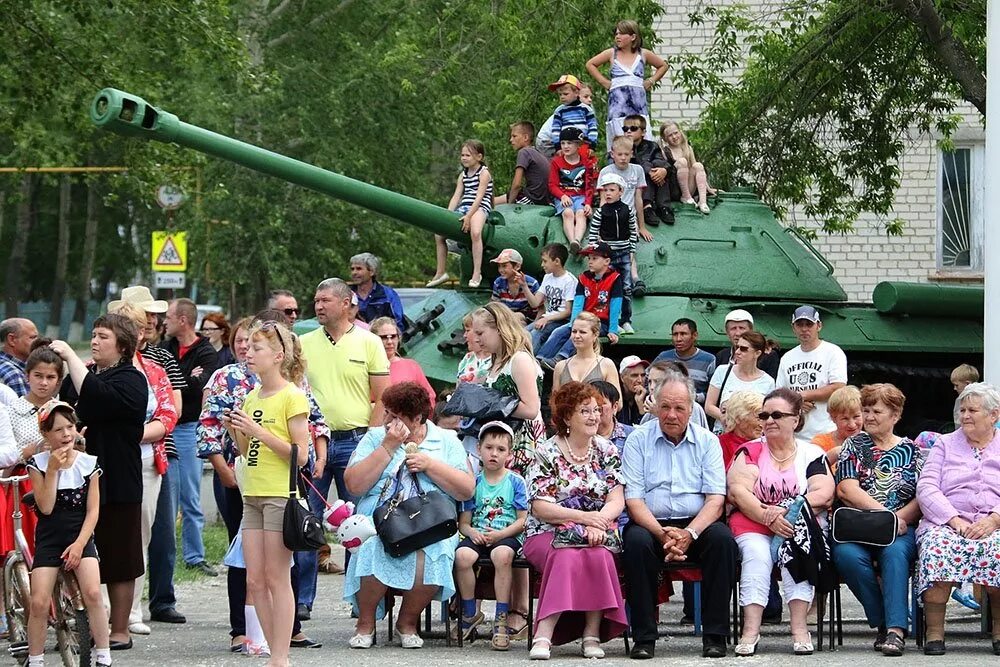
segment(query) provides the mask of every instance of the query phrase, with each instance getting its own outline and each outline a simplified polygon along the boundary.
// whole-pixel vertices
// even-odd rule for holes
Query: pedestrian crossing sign
[[[185,272],[187,265],[187,249],[186,232],[153,231],[152,235],[151,254],[153,272]]]

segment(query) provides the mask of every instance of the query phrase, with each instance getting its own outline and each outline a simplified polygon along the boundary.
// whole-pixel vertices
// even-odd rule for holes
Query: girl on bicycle
[[[283,511],[288,497],[289,466],[302,467],[308,460],[310,438],[308,424],[309,405],[305,394],[299,387],[305,370],[299,340],[286,326],[270,321],[254,327],[250,333],[251,346],[246,356],[247,368],[259,377],[259,384],[248,393],[241,407],[223,413],[222,421],[229,428],[241,455],[238,461],[237,475],[244,498],[244,511],[241,525],[243,554],[247,572],[247,586],[271,653],[267,667],[287,667],[289,647],[296,607],[290,578],[291,552],[285,547],[282,534]],[[292,444],[298,445],[296,461],[290,461]]]
[[[38,521],[35,536],[35,552],[31,576],[31,607],[28,623],[29,667],[38,667],[44,665],[44,651],[51,599],[59,568],[75,573],[88,613],[90,629],[94,640],[96,665],[103,667],[112,665],[108,618],[101,595],[98,556],[93,537],[100,507],[100,486],[92,483],[102,472],[96,457],[76,450],[79,439],[75,409],[67,403],[53,400],[40,407],[38,414],[39,428],[48,449],[33,456],[26,465],[33,485]]]

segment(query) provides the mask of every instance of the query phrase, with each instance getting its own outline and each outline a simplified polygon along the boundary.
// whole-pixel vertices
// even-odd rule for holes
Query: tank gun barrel
[[[177,116],[153,106],[138,96],[112,88],[105,88],[97,94],[90,108],[91,121],[97,126],[124,136],[178,144],[314,190],[450,238],[463,238],[458,217],[445,208],[347,177],[181,121]]]

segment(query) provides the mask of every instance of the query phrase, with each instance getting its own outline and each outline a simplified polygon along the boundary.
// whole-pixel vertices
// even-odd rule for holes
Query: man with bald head
[[[31,350],[31,345],[38,337],[38,332],[34,323],[30,320],[23,318],[9,318],[0,322],[0,340],[2,344],[0,351],[0,381],[11,389],[20,397],[29,393],[25,374],[25,362]]]
[[[636,659],[651,658],[658,635],[656,593],[663,562],[696,562],[702,569],[703,657],[725,657],[729,621],[729,601],[735,577],[737,546],[729,529],[722,520],[726,490],[726,480],[720,445],[716,436],[709,430],[690,422],[696,393],[691,379],[672,371],[662,381],[654,402],[656,418],[636,428],[627,438],[622,453],[622,475],[625,482],[626,507],[631,519],[624,532],[624,562],[632,631],[635,643],[631,656]]]

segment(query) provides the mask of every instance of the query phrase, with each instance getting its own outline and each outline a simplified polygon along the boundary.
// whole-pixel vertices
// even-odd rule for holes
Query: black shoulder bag
[[[289,495],[285,507],[283,516],[282,533],[284,545],[291,551],[315,551],[326,544],[324,532],[321,520],[310,511],[304,499],[300,497],[297,482],[297,445],[292,443],[290,458]]]
[[[855,543],[879,547],[887,547],[894,542],[898,533],[898,518],[896,514],[888,510],[865,510],[842,506],[834,510],[831,529],[832,538],[835,543]]]
[[[387,553],[392,557],[399,558],[442,540],[454,536],[457,532],[457,505],[455,500],[446,494],[439,491],[424,492],[416,474],[411,474],[418,494],[403,500],[400,483],[405,464],[401,464],[396,475],[393,495],[375,510],[373,520],[376,531]]]

